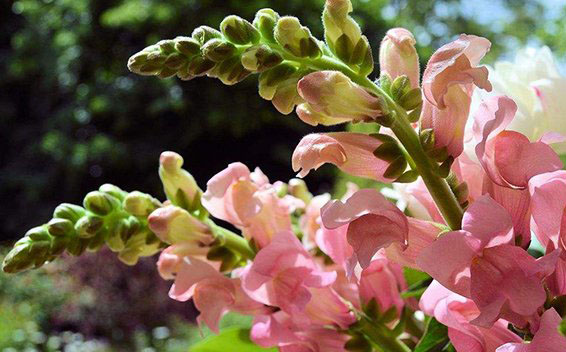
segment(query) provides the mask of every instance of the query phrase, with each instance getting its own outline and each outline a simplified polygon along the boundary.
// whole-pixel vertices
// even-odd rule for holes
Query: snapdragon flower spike
[[[495,352],[499,346],[508,343],[518,343],[523,340],[507,328],[508,322],[502,319],[497,320],[490,328],[481,327],[472,324],[471,321],[481,313],[476,305],[472,300],[450,291],[444,287],[437,281],[433,281],[421,297],[419,304],[420,309],[426,314],[434,317],[441,323],[448,327],[448,335],[452,344],[457,351],[482,352]]]
[[[473,324],[489,328],[500,318],[508,320],[517,326],[524,328],[529,323],[534,324],[530,327],[535,329],[538,310],[546,301],[546,294],[542,280],[554,271],[559,252],[556,251],[537,261],[521,248],[514,245],[515,240],[512,221],[506,210],[486,195],[473,202],[464,215],[462,230],[446,233],[422,251],[417,259],[417,263],[421,269],[425,271],[447,288],[465,297],[472,298],[480,311],[480,315],[473,320]]]
[[[325,228],[332,229],[347,229],[347,243],[353,247],[353,255],[350,261],[359,262],[362,268],[367,268],[370,264],[372,258],[379,249],[387,247],[393,243],[400,243],[402,248],[406,248],[409,229],[407,217],[399,209],[376,190],[364,189],[355,193],[344,202],[334,200],[326,204],[321,211],[322,222]]]
[[[146,217],[148,213],[159,207],[161,203],[149,195],[138,192],[126,192],[113,185],[105,184],[97,191],[91,192],[84,198],[84,207],[65,203],[58,206],[54,211],[53,218],[48,223],[29,230],[23,238],[19,240],[4,259],[3,268],[5,272],[14,273],[33,268],[38,268],[55,259],[65,252],[78,256],[87,250],[96,251],[105,244],[113,251],[119,253],[118,258],[123,262],[129,265],[134,265],[140,256],[151,256],[160,250],[163,244],[149,229],[146,224]]]
[[[456,40],[443,46],[432,55],[423,74],[422,88],[425,99],[420,121],[422,130],[433,129],[436,149],[446,148],[447,155],[457,158],[462,152],[465,126],[469,113],[472,94],[475,86],[489,91],[493,88],[488,80],[488,72],[486,67],[478,67],[479,61],[488,51],[491,44],[486,38],[463,34]]]

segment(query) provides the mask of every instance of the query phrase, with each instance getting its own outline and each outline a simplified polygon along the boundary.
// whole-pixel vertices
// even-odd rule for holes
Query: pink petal
[[[469,269],[473,259],[478,255],[477,251],[480,246],[480,241],[472,236],[467,231],[455,231],[444,234],[421,252],[417,259],[417,265],[445,287],[464,296],[470,296],[470,274]]]
[[[195,290],[193,299],[196,308],[199,310],[200,314],[198,318],[199,321],[203,321],[214,333],[219,333],[218,325],[223,315],[227,312],[229,308],[234,302],[234,286],[228,278],[220,277],[221,278],[206,279],[199,282]]]
[[[233,214],[228,213],[225,203],[226,201],[226,196],[230,186],[235,182],[242,179],[249,179],[250,175],[249,169],[243,163],[232,163],[224,170],[212,177],[207,184],[207,189],[202,198],[203,205],[211,214],[217,218],[229,221],[233,218]]]
[[[172,299],[183,302],[188,301],[193,295],[196,283],[208,278],[221,277],[223,276],[213,267],[204,261],[195,258],[185,257],[182,262],[176,276],[175,282],[169,291],[169,295]]]
[[[477,199],[467,210],[464,215],[462,222],[462,229],[470,233],[476,238],[481,240],[481,248],[495,246],[501,244],[507,244],[514,241],[513,224],[511,218],[505,208],[504,208],[487,195],[484,195]]]
[[[536,176],[529,181],[529,189],[532,201],[532,218],[535,225],[535,234],[544,247],[548,246],[549,240],[553,243],[555,248],[559,247],[559,239],[562,233],[566,235],[566,229],[562,227],[562,221],[566,208],[566,171],[561,170]]]
[[[300,171],[298,175],[302,177],[306,176],[312,169],[317,169],[325,163],[332,163],[348,174],[383,181],[389,180],[382,175],[389,166],[389,163],[375,157],[373,151],[383,143],[377,139],[365,134],[344,132],[334,132],[336,133],[316,134],[311,134],[306,136],[300,141],[293,154],[292,163],[294,171]]]
[[[389,75],[392,80],[401,75],[405,75],[409,78],[412,89],[419,87],[420,67],[417,53],[415,47],[416,41],[412,33],[406,29],[402,28],[393,28],[388,30],[380,45],[380,50],[379,59],[381,72]]]
[[[473,83],[479,87],[491,91],[491,85],[487,79],[487,68],[483,67],[476,67],[483,56],[488,52],[491,45],[487,39],[471,35],[462,34],[458,39],[445,45],[437,50],[431,57],[424,72],[422,85],[424,95],[428,101],[440,109],[444,109],[447,105],[444,100],[445,95],[452,84],[460,84],[464,85]]]
[[[408,217],[409,224],[408,243],[407,247],[404,250],[401,243],[395,242],[384,250],[388,259],[402,266],[410,267],[419,270],[416,261],[421,252],[432,243],[435,241],[441,230],[437,225],[431,222],[416,219]]]
[[[341,266],[345,266],[348,260],[353,254],[353,247],[347,242],[347,237],[348,224],[334,229],[328,229],[323,227],[317,232],[316,241],[317,246],[337,264]]]

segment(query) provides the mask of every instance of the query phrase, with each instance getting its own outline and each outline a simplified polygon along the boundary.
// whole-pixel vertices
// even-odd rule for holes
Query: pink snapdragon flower
[[[566,338],[558,332],[558,327],[562,319],[555,309],[551,308],[545,312],[542,316],[539,330],[535,335],[533,339],[530,343],[509,343],[502,346],[497,349],[497,352],[563,352],[566,348]]]
[[[343,171],[354,176],[363,177],[380,181],[393,181],[383,176],[389,166],[389,162],[376,158],[373,153],[383,142],[367,134],[346,132],[334,132],[332,133],[310,134],[304,137],[299,143],[293,153],[292,160],[292,166],[294,171],[299,171],[298,177],[304,177],[313,169],[317,169],[325,163],[331,163],[335,165]]]
[[[471,322],[477,325],[490,328],[499,318],[507,319],[517,326],[524,327],[530,322],[534,322],[535,328],[538,309],[545,303],[546,295],[542,280],[554,271],[558,252],[554,252],[550,255],[536,260],[521,248],[514,245],[515,238],[511,218],[505,209],[487,195],[475,201],[464,214],[462,230],[450,232],[440,237],[422,252],[417,259],[417,264],[445,287],[465,297],[472,298],[480,311],[480,315]]]
[[[148,225],[158,238],[169,244],[187,243],[191,242],[202,247],[210,245],[214,240],[214,236],[210,227],[198,219],[182,208],[172,205],[168,205],[157,209],[150,214],[148,218]]]
[[[320,325],[313,325],[306,327],[299,327],[294,324],[293,317],[283,311],[279,311],[273,314],[256,316],[253,322],[250,336],[253,342],[262,347],[278,347],[280,352],[345,352],[344,346],[350,336],[338,332],[337,330],[326,328]]]
[[[487,39],[471,35],[462,34],[458,39],[445,45],[437,50],[431,57],[423,74],[422,86],[424,99],[421,117],[421,129],[433,129],[435,137],[435,148],[447,148],[448,153],[455,158],[461,154],[463,150],[464,132],[470,109],[471,97],[475,86],[489,91],[493,88],[488,80],[488,70],[485,66],[478,67],[479,62],[489,50],[491,45]]]
[[[168,295],[173,299],[184,302],[192,298],[196,307],[201,312],[197,321],[205,323],[213,332],[219,333],[218,325],[223,315],[230,311],[248,315],[264,314],[270,311],[264,305],[251,299],[241,288],[240,278],[231,279],[223,275],[214,267],[205,261],[192,257],[183,257],[175,262],[175,281]]]
[[[311,299],[312,295],[310,288],[321,288],[330,286],[336,280],[336,272],[326,272],[320,268],[293,233],[289,231],[284,231],[277,234],[273,239],[271,243],[259,251],[252,264],[245,269],[241,276],[243,289],[251,297],[257,301],[267,305],[276,306],[289,313],[294,314],[303,311]]]
[[[354,194],[344,202],[337,200],[331,201],[325,205],[321,211],[322,222],[326,229],[335,230],[337,243],[334,248],[344,247],[348,250],[340,233],[346,232],[347,243],[353,248],[352,260],[360,264],[363,269],[368,267],[374,254],[380,249],[397,242],[401,244],[402,248],[406,248],[409,229],[407,217],[392,203],[376,190],[370,189],[362,189]],[[328,245],[335,241],[330,239]]]
[[[450,291],[444,287],[437,281],[433,281],[422,296],[419,303],[420,309],[426,314],[434,317],[441,323],[448,327],[448,335],[457,352],[495,352],[498,347],[505,343],[516,342],[523,341],[520,337],[507,329],[508,322],[501,319],[498,320],[489,328],[480,327],[469,323],[481,313],[473,301]]]
[[[291,231],[290,214],[303,202],[289,195],[282,198],[278,196],[276,187],[270,184],[266,176],[258,169],[251,173],[243,163],[232,163],[227,168],[210,179],[207,184],[207,189],[203,196],[202,202],[204,207],[215,217],[229,222],[241,230],[246,239],[254,241],[259,249],[269,244],[273,236],[280,231]]]

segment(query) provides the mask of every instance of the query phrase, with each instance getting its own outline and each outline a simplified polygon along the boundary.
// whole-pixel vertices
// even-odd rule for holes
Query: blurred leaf
[[[250,329],[236,328],[233,328],[222,331],[217,335],[211,336],[196,345],[189,350],[192,352],[222,352],[226,351],[237,352],[258,352],[277,351],[277,349],[267,349],[259,347],[252,342],[249,337]]]
[[[444,350],[449,342],[448,333],[448,328],[442,324],[438,322],[435,318],[431,318],[427,324],[424,335],[423,336],[415,348],[414,352],[439,352]]]

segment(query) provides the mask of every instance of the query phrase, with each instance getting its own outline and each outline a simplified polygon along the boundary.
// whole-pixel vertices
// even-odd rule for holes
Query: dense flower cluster
[[[183,166],[183,157],[173,152],[162,153],[159,172],[168,200],[163,203],[136,192],[134,197],[106,186],[80,208],[67,220],[57,212],[50,223],[35,229],[19,242],[4,267],[16,271],[39,266],[72,246],[52,248],[57,239],[92,238],[118,252],[131,263],[162,248],[158,264],[159,273],[165,280],[175,280],[168,295],[179,302],[192,299],[200,314],[197,320],[217,332],[221,317],[229,311],[254,316],[251,338],[256,344],[286,352],[392,351],[525,352],[566,352],[566,337],[558,331],[566,311],[566,171],[557,151],[563,150],[566,137],[550,129],[566,114],[557,94],[564,82],[544,50],[536,58],[550,67],[533,67],[532,77],[509,63],[490,69],[479,64],[492,44],[485,38],[464,34],[438,49],[431,57],[421,77],[415,39],[407,29],[392,28],[380,42],[380,79],[374,82],[366,78],[374,66],[369,42],[349,13],[353,10],[349,0],[327,0],[323,15],[325,42],[318,40],[295,17],[281,17],[271,9],[259,10],[253,24],[236,16],[226,17],[218,30],[200,26],[191,37],[180,37],[151,46],[130,58],[129,69],[140,74],[187,79],[207,75],[233,85],[252,73],[260,73],[260,94],[285,114],[295,109],[300,119],[310,125],[334,125],[347,122],[380,124],[380,133],[331,132],[305,135],[292,155],[292,167],[301,178],[326,163],[333,164],[345,173],[396,185],[398,205],[377,190],[351,187],[341,200],[326,194],[313,196],[301,179],[273,182],[257,167],[253,172],[243,163],[233,163],[210,179],[204,193]],[[434,324],[445,325],[446,339],[431,336]],[[217,224],[213,218],[229,223],[241,236]],[[541,243],[543,252],[528,251],[533,242]]]

